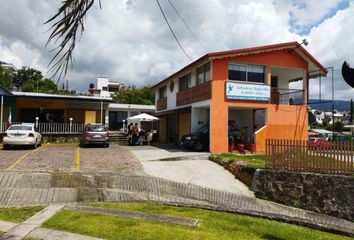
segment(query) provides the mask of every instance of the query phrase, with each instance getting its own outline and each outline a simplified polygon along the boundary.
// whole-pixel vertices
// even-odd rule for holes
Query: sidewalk
[[[177,149],[165,149],[149,146],[142,146],[138,148],[132,147],[128,148],[139,160],[143,166],[144,172],[151,176],[157,177],[172,181],[200,186],[219,190],[241,195],[242,196],[254,198],[254,193],[248,189],[248,187],[234,177],[234,176],[219,165],[212,162],[208,159],[210,155],[209,153],[189,152]]]

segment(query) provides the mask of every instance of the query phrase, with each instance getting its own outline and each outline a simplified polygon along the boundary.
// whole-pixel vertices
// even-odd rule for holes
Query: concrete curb
[[[25,221],[19,224],[12,228],[3,235],[1,239],[3,239],[20,240],[26,236],[31,232],[38,227],[44,222],[53,216],[63,208],[64,208],[64,205],[51,205],[31,217]]]

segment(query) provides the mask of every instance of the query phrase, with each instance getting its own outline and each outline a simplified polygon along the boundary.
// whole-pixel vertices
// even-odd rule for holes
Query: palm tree
[[[58,46],[50,51],[56,51],[56,52],[49,64],[49,71],[55,76],[59,73],[59,79],[66,74],[68,69],[69,62],[71,66],[73,62],[73,50],[74,50],[77,38],[77,34],[81,36],[84,30],[84,23],[85,17],[88,11],[94,4],[95,0],[63,0],[62,5],[54,16],[44,23],[47,24],[52,23],[51,29],[51,33],[48,39],[46,46],[53,40]],[[98,0],[100,7],[101,9],[101,0]]]

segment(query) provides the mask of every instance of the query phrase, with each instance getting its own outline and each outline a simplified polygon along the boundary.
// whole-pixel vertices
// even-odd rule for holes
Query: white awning
[[[129,120],[145,121],[148,121],[159,120],[159,118],[153,116],[145,113],[143,113],[132,117],[126,118]]]

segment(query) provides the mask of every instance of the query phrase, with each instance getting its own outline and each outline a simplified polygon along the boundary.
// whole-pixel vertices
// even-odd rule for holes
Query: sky
[[[168,0],[159,0],[176,35],[188,54],[194,60],[209,52],[220,51],[292,41],[301,42],[305,37],[309,43],[305,48],[326,67],[334,67],[335,91],[335,99],[348,100],[354,97],[354,90],[345,83],[340,74],[341,66],[345,60],[354,68],[354,0],[261,0],[257,1],[243,0],[170,0],[193,32],[192,35],[171,6]],[[74,52],[75,61],[73,66],[62,81],[69,80],[69,87],[85,93],[90,83],[95,83],[98,76],[107,76],[113,81],[135,86],[153,85],[191,62],[178,46],[166,24],[155,0],[101,0],[103,9],[99,9],[98,0],[88,13],[85,23],[85,30]],[[14,64],[18,68],[25,66],[36,68],[46,74],[48,64],[54,54],[50,51],[54,46],[45,47],[50,31],[50,25],[43,24],[57,11],[61,1],[55,0],[0,0],[0,60]],[[322,98],[331,98],[330,72],[328,79],[322,79]],[[319,91],[318,80],[311,80],[310,95],[315,99]]]

